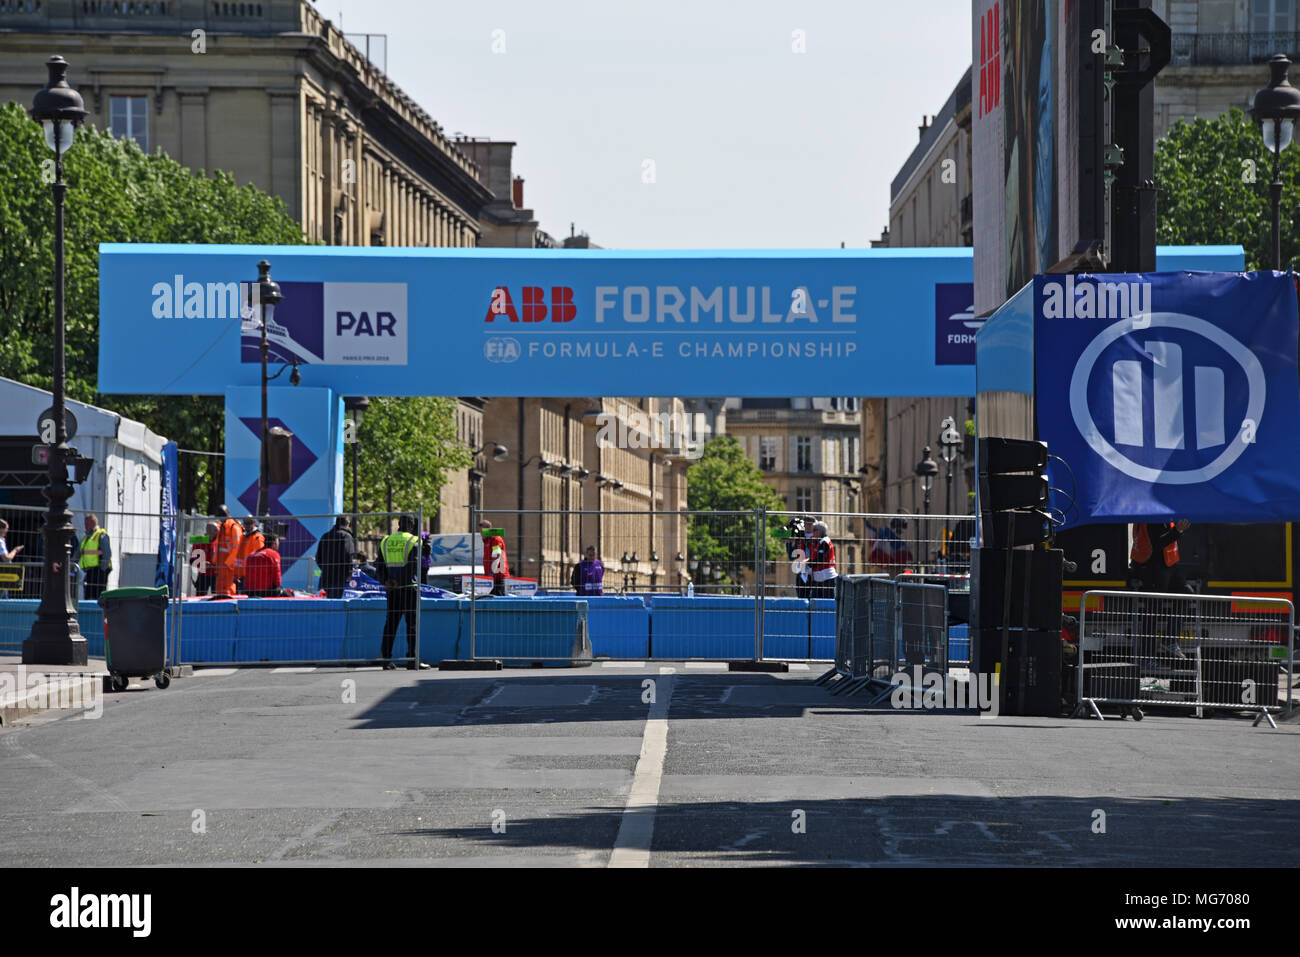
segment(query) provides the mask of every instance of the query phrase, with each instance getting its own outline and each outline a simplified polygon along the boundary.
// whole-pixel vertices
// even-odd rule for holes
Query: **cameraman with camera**
[[[811,576],[808,564],[815,541],[809,537],[808,525],[814,520],[806,517],[798,516],[789,521],[785,527],[790,533],[786,546],[788,558],[793,562],[796,597],[802,599],[812,598],[813,590]]]

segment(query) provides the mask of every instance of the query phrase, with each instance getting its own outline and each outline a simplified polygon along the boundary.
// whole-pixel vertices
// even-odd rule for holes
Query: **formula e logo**
[[[1265,410],[1266,376],[1258,359],[1246,346],[1218,327],[1200,318],[1174,313],[1154,313],[1140,327],[1130,318],[1113,323],[1097,335],[1080,356],[1071,379],[1069,397],[1073,420],[1088,445],[1110,465],[1132,478],[1153,484],[1186,485],[1208,482],[1230,467],[1255,439]]]
[[[518,340],[511,337],[492,337],[485,342],[484,349],[485,358],[490,362],[505,363],[510,363],[519,359],[521,355],[521,346]]]
[[[511,322],[537,323],[545,320],[549,316],[543,287],[521,287],[522,297],[521,310],[517,312],[508,287],[499,285],[493,290],[485,321],[490,323],[500,318],[507,319]],[[573,291],[570,287],[552,286],[549,313],[552,322],[563,323],[572,321],[576,315],[576,308],[573,302]]]

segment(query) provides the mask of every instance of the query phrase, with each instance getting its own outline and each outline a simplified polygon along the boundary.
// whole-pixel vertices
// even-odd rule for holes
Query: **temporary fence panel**
[[[650,611],[646,597],[612,595],[577,598],[571,593],[567,595],[550,595],[534,600],[581,600],[587,604],[587,628],[593,657],[632,660],[649,658],[650,638]]]
[[[1279,685],[1293,652],[1294,608],[1289,600],[1269,597],[1163,594],[1099,590],[1086,592],[1081,599],[1076,690],[1080,713],[1101,715],[1097,704],[1182,706],[1200,713],[1207,709],[1266,713],[1290,706],[1289,688],[1284,702],[1279,699]]]
[[[416,512],[366,513],[348,518],[352,529],[360,533],[356,561],[336,570],[340,576],[357,573],[337,597],[324,598],[316,575],[319,534],[313,531],[333,527],[338,515],[284,515],[238,519],[242,532],[237,544],[218,543],[213,558],[204,547],[214,524],[220,529],[223,518],[182,515],[177,539],[184,543],[179,566],[179,587],[188,597],[173,604],[176,662],[187,664],[372,664],[386,660],[410,666],[419,660],[426,635],[441,646],[455,648],[460,626],[458,614],[424,622],[430,598],[418,599],[415,585],[386,589],[377,566],[381,538],[397,530],[403,517],[418,530],[423,514]],[[279,557],[280,581],[275,582],[273,555],[254,557],[260,546]],[[310,587],[290,587],[292,577]]]
[[[557,666],[593,660],[592,649],[587,629],[587,605],[585,600],[539,600],[511,597],[493,597],[476,603],[478,607],[471,612],[475,617],[474,652],[476,658],[501,660],[507,667],[526,667],[540,665]]]
[[[947,590],[944,585],[896,581],[898,592],[899,636],[897,670],[911,676],[919,665],[923,674],[931,672],[947,673],[948,617]]]
[[[503,561],[487,555],[485,574],[522,576],[534,580],[546,591],[574,589],[573,599],[581,601],[598,587],[603,596],[640,597],[646,610],[644,617],[631,606],[603,606],[599,601],[585,611],[595,653],[662,658],[751,659],[758,655],[763,629],[763,605],[753,597],[762,576],[761,510],[689,512],[584,510],[578,509],[470,510],[470,525],[477,532],[496,529],[501,539],[490,544],[505,551]],[[481,618],[500,597],[470,595],[470,633],[475,657],[564,662],[571,658],[571,649],[556,641],[548,619],[526,613],[527,605],[508,621],[509,634],[496,633],[492,651],[478,641]],[[540,476],[542,498],[562,497],[563,487]],[[588,547],[593,548],[600,568],[583,565]],[[629,629],[620,634],[608,634],[606,628]],[[801,657],[808,655],[806,629]],[[504,591],[504,583],[498,580],[494,591]],[[548,596],[535,602],[561,600]],[[638,629],[645,623],[644,642]]]
[[[939,576],[969,574],[970,539],[974,536],[973,516],[834,512],[811,514],[788,511],[765,511],[778,550],[768,549],[768,587],[807,598],[806,585],[816,586],[804,572],[819,539],[812,528],[816,520],[823,521],[834,549],[836,571],[841,575],[886,574],[892,577],[906,573]]]
[[[123,511],[95,512],[70,509],[72,534],[69,569],[71,592],[75,600],[97,597],[97,592],[111,587],[154,586],[160,543],[160,522],[175,516]],[[8,529],[1,535],[5,540],[7,550],[22,549],[11,564],[22,570],[21,588],[7,589],[0,585],[0,598],[41,598],[43,594],[46,508],[32,506],[0,505],[0,519],[8,523]],[[83,552],[87,537],[86,520],[91,515],[107,537],[109,569],[105,574],[88,573]],[[92,585],[90,597],[86,591],[86,584]]]
[[[651,658],[671,660],[703,659],[712,660],[752,660],[755,656],[755,598],[734,596],[703,596],[685,597],[664,595],[653,598],[651,609]]]
[[[814,652],[811,626],[812,612],[811,603],[806,599],[787,597],[764,597],[763,602],[762,635],[764,657],[770,659],[811,659],[819,657]],[[833,624],[834,618],[833,613],[830,617]],[[820,657],[830,657],[824,654]]]
[[[888,683],[896,669],[899,656],[899,604],[898,587],[892,580],[878,579],[867,583],[871,603],[870,626],[867,639],[870,652],[865,676],[876,682]]]

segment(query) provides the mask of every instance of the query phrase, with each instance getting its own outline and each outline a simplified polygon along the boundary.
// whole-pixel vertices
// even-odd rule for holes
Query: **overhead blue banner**
[[[272,362],[299,361],[303,386],[327,388],[340,395],[530,395],[621,394],[634,384],[650,395],[789,396],[791,380],[805,382],[819,394],[966,396],[974,392],[970,249],[700,252],[131,245],[105,245],[100,249],[100,392],[110,393],[216,394],[260,382],[261,309],[249,302],[260,259],[267,258],[284,297],[265,325]]]
[[[155,587],[172,586],[173,566],[173,555],[176,532],[178,449],[176,442],[166,442],[161,449],[161,463],[160,534],[155,577]]]
[[[1203,522],[1256,522],[1300,519],[1300,444],[1294,435],[1300,416],[1297,340],[1300,327],[1295,274],[1178,272],[1168,273],[1036,277],[1034,284],[1034,374],[1039,437],[1066,463],[1049,464],[1055,504],[1066,515],[1066,525],[1182,518]]]

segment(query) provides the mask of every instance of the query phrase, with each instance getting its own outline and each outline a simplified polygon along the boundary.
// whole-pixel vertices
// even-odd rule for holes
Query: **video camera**
[[[792,538],[797,537],[804,537],[806,533],[806,519],[802,517],[795,517],[785,524],[785,528],[789,531]]]

